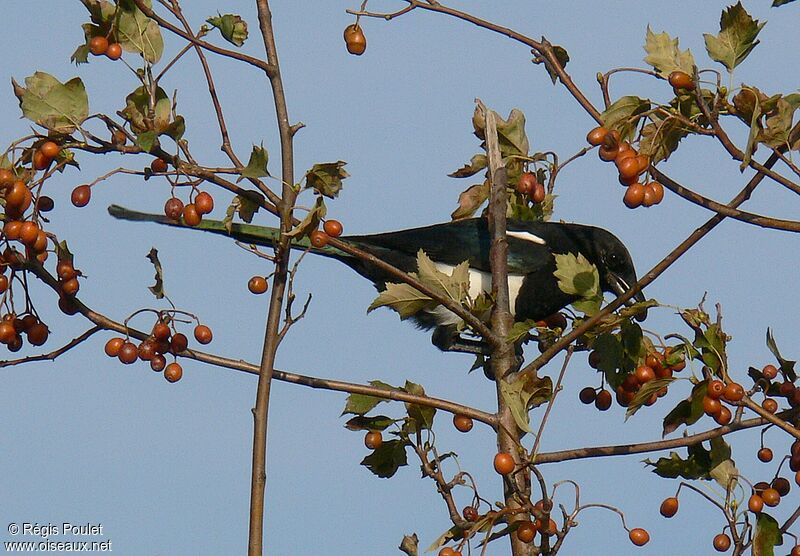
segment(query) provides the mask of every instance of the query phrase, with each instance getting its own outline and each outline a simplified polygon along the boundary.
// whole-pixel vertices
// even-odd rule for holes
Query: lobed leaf
[[[704,34],[706,48],[710,57],[725,66],[730,72],[745,59],[759,42],[756,38],[765,24],[752,18],[739,1],[734,5],[727,8],[722,12],[720,23],[720,31],[718,35]]]
[[[644,49],[648,54],[643,60],[655,69],[661,76],[667,76],[674,71],[682,71],[693,76],[695,63],[693,56],[689,49],[682,51],[679,48],[679,38],[672,39],[668,33],[664,32],[657,34],[652,32],[648,24],[646,35],[646,39]]]
[[[15,93],[19,100],[23,115],[35,123],[54,132],[64,134],[72,133],[85,121],[89,114],[88,97],[84,85],[80,78],[74,78],[63,84],[51,75],[43,72],[37,72],[25,79],[25,87],[22,87],[12,79]]]

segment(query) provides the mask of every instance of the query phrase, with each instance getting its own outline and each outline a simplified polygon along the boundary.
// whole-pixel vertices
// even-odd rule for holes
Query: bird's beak
[[[630,289],[633,284],[629,284],[624,278],[612,272],[608,272],[607,277],[607,281],[611,287],[618,296],[623,294]],[[644,294],[640,291],[632,298],[625,303],[628,305],[632,305],[638,302],[642,302],[646,301]]]

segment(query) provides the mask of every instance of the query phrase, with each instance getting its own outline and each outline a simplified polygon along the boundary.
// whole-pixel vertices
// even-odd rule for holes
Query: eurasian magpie
[[[578,298],[562,291],[554,274],[556,270],[555,254],[581,254],[598,268],[601,290],[620,295],[638,281],[629,251],[615,235],[601,228],[572,223],[523,221],[510,219],[507,224],[510,307],[516,321],[541,320],[564,308]],[[472,218],[423,227],[377,234],[345,236],[340,238],[406,272],[417,272],[417,253],[421,249],[436,263],[440,270],[450,273],[455,266],[465,261],[469,261],[470,295],[473,299],[483,291],[491,291],[491,271],[489,259],[490,237],[487,218]],[[115,218],[134,221],[148,221],[173,226],[201,230],[228,236],[246,244],[271,246],[279,233],[279,229],[245,224],[233,223],[229,232],[221,221],[204,220],[194,228],[160,215],[141,213],[113,205],[107,210]],[[412,319],[422,329],[434,329],[432,341],[439,349],[481,353],[480,343],[461,339],[456,332],[460,319],[441,305],[433,309],[417,313]],[[373,283],[379,291],[384,289],[386,283],[397,280],[371,264],[329,246],[322,248],[310,248],[312,252],[339,260]],[[297,242],[293,247],[306,250],[310,247],[307,242]],[[644,301],[643,293],[638,293],[635,300]]]

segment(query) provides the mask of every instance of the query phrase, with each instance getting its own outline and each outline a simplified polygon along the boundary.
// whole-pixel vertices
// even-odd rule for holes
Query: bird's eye
[[[608,266],[613,267],[618,267],[622,262],[622,260],[620,256],[616,253],[610,253],[607,258]]]

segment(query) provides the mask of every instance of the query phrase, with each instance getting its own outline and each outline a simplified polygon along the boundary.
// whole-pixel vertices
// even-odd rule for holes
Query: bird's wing
[[[453,266],[467,260],[471,268],[486,272],[491,272],[489,260],[490,237],[486,219],[476,218],[393,232],[360,236],[349,236],[342,239],[363,247],[379,256],[384,251],[399,252],[414,257],[421,248],[429,257],[438,262]],[[519,225],[510,220],[508,239],[509,248],[508,261],[508,269],[510,274],[528,274],[548,268],[551,255],[544,239],[529,225]]]

